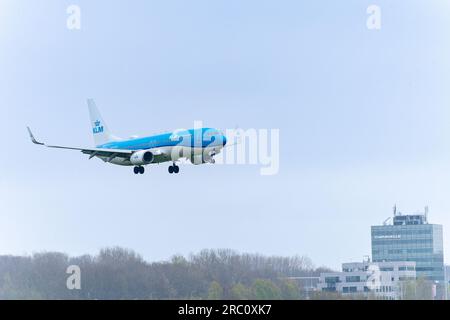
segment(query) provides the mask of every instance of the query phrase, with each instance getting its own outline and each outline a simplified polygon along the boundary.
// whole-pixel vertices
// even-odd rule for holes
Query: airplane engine
[[[142,150],[133,153],[130,158],[130,162],[134,165],[144,165],[152,163],[154,159],[154,157],[153,153],[149,151]]]

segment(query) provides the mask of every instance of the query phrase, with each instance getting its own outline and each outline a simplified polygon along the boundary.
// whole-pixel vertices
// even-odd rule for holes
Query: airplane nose
[[[225,136],[223,136],[223,146],[225,146],[227,142],[227,140]]]

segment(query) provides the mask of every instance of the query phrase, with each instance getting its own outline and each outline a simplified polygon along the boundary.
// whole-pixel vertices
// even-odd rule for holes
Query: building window
[[[336,283],[340,282],[339,277],[326,277],[325,280],[326,283]]]
[[[380,271],[394,271],[393,267],[382,267],[381,266]]]
[[[346,278],[346,282],[360,282],[360,276],[347,276]]]

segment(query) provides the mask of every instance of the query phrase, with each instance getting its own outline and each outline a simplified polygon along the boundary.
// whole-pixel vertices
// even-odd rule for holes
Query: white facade
[[[346,263],[342,264],[342,272],[322,273],[319,280],[318,289],[322,291],[337,292],[344,295],[348,294],[355,295],[361,294],[366,296],[372,293],[378,298],[382,299],[393,300],[400,299],[402,294],[400,285],[402,281],[411,280],[416,280],[415,262],[411,261],[403,261],[399,262],[362,262]]]

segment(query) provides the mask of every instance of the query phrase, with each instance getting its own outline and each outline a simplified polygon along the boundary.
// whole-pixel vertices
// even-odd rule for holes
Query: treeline
[[[0,256],[0,299],[302,299],[307,294],[299,281],[288,279],[294,277],[319,276],[320,272],[329,271],[323,268],[315,268],[309,259],[304,257],[269,257],[256,254],[240,254],[232,250],[204,250],[188,257],[174,256],[170,261],[149,263],[134,251],[117,247],[103,249],[95,256],[87,255],[76,257],[70,257],[66,254],[53,252],[39,253],[24,257],[14,256]],[[67,268],[72,265],[79,266],[81,289],[68,290],[67,281],[71,274],[66,274]]]

